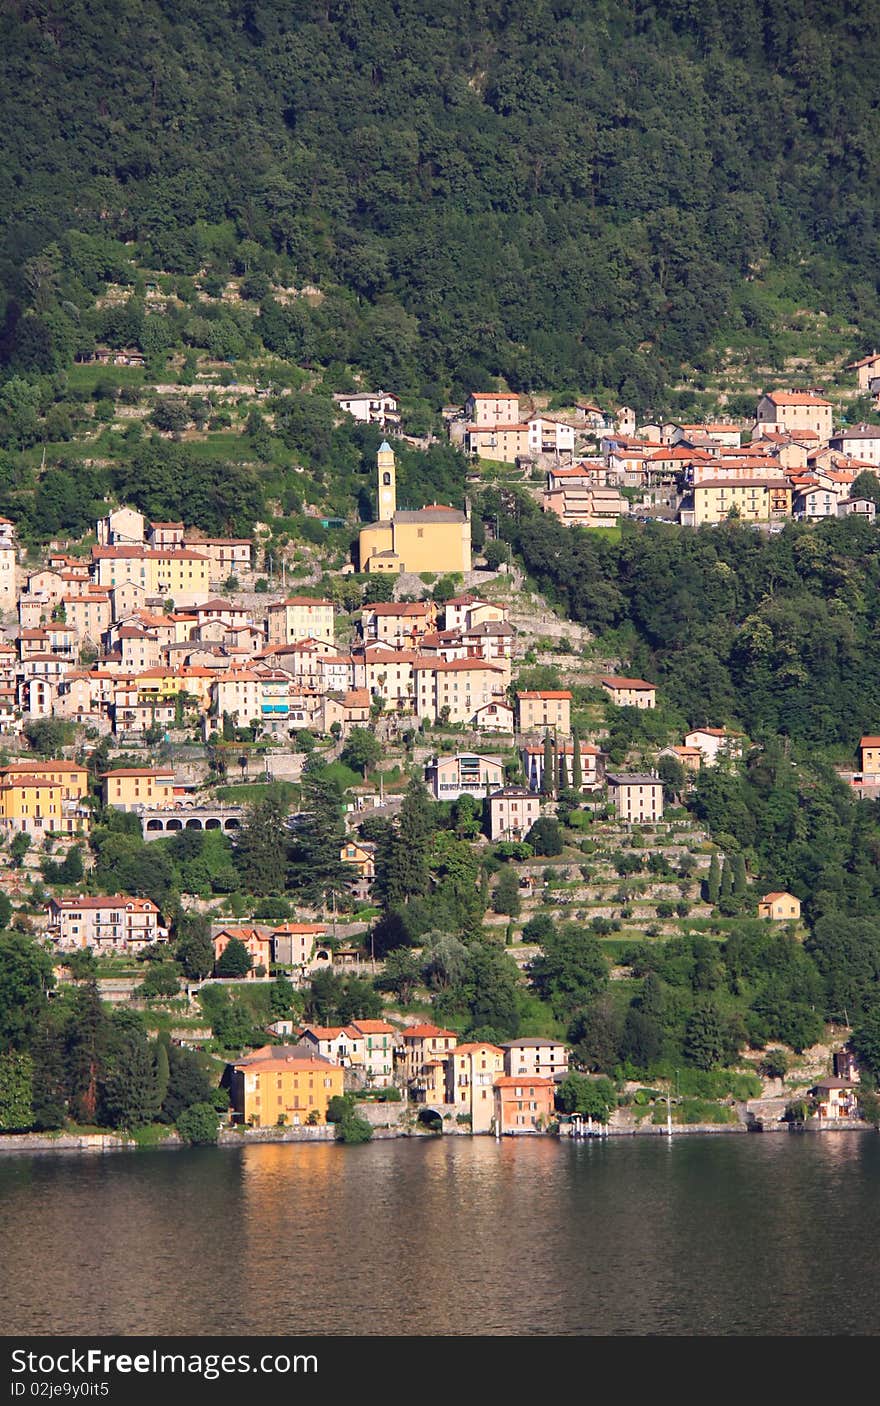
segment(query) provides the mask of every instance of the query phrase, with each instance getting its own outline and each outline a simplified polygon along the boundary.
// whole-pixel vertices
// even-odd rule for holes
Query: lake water
[[[5,1156],[0,1161],[0,1253],[6,1334],[306,1335],[874,1334],[880,1330],[880,1137],[874,1134],[829,1134],[616,1139],[586,1143],[456,1137],[384,1141],[351,1148],[325,1144],[100,1155]]]

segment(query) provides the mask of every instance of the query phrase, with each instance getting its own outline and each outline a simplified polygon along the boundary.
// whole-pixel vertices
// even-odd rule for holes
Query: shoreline
[[[830,1132],[852,1132],[869,1133],[878,1131],[871,1124],[856,1120],[813,1120],[802,1127],[778,1122],[762,1128],[750,1128],[746,1123],[673,1125],[671,1133],[665,1123],[636,1127],[602,1126],[586,1136],[552,1133],[503,1134],[504,1141],[555,1137],[558,1142],[577,1144],[623,1138],[666,1137],[672,1140],[689,1136],[811,1134]],[[0,1155],[29,1155],[81,1153],[91,1155],[113,1153],[187,1150],[190,1146],[173,1130],[166,1137],[146,1145],[132,1138],[110,1132],[90,1134],[61,1133],[54,1135],[42,1133],[0,1134]],[[334,1124],[311,1128],[222,1130],[215,1145],[219,1148],[275,1144],[337,1143]],[[404,1139],[434,1140],[439,1137],[469,1137],[494,1138],[492,1133],[473,1133],[461,1130],[440,1133],[387,1127],[374,1129],[373,1140]]]

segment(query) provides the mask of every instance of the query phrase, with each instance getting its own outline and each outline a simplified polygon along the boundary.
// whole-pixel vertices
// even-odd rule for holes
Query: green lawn
[[[75,364],[69,368],[67,373],[69,387],[73,390],[93,390],[95,386],[102,383],[119,387],[128,386],[144,386],[146,382],[145,368],[137,367],[106,365],[95,363]]]
[[[298,793],[298,788],[291,782],[276,781],[272,782],[256,782],[218,786],[215,793],[217,800],[240,804],[250,804],[264,799],[268,794],[279,795],[285,804],[293,805]]]

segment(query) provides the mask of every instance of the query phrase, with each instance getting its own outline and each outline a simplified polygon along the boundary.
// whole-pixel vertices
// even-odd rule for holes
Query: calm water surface
[[[880,1136],[834,1133],[822,1135],[613,1140],[584,1144],[462,1138],[386,1141],[350,1149],[324,1144],[105,1155],[5,1156],[0,1161],[0,1256],[6,1334],[244,1335],[777,1334],[877,1333],[880,1328]]]

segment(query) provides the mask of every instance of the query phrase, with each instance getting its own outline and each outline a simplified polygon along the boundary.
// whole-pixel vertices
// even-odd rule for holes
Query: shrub
[[[351,1114],[340,1121],[337,1125],[336,1140],[349,1145],[359,1144],[371,1140],[373,1133],[372,1125],[361,1117],[355,1114]]]
[[[181,1138],[190,1145],[199,1146],[217,1144],[220,1120],[216,1109],[209,1103],[197,1103],[184,1110],[178,1118],[176,1126]]]

